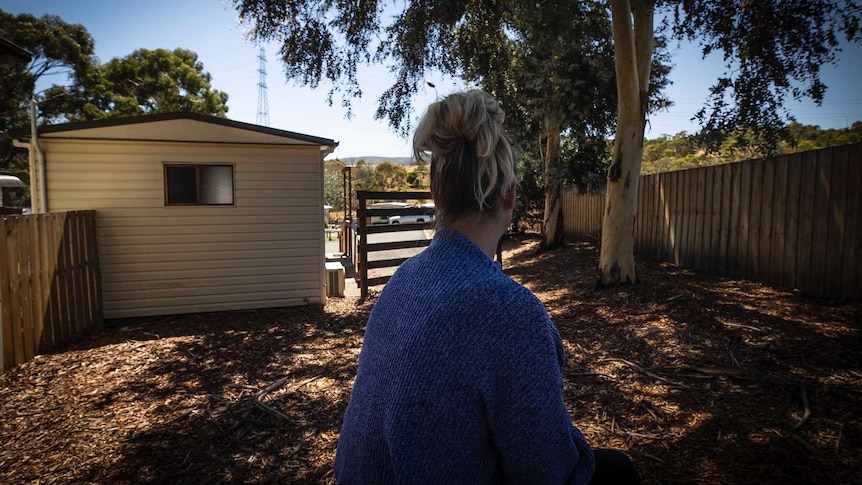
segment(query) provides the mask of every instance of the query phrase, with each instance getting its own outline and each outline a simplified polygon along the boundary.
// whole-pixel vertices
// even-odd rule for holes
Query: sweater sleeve
[[[540,301],[524,288],[520,287],[509,300],[499,306],[500,333],[493,339],[491,383],[487,406],[492,436],[498,452],[505,483],[587,484],[591,478],[595,467],[593,453],[580,431],[572,425],[572,420],[563,400],[562,366],[564,362],[564,351],[560,337]]]

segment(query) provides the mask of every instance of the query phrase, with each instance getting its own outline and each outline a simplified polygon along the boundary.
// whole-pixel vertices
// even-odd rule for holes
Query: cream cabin
[[[28,132],[16,134],[16,145],[30,148],[32,204],[34,213],[95,209],[96,214],[105,319],[288,306],[324,302],[326,295],[323,212],[323,158],[338,146],[333,140],[193,113],[171,113],[39,127],[36,138]]]

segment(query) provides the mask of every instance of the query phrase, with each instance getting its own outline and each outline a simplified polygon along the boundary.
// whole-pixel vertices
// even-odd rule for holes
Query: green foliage
[[[394,129],[408,133],[413,97],[429,73],[440,71],[484,85],[517,87],[515,103],[506,105],[510,114],[524,106],[528,122],[535,110],[568,110],[569,102],[547,103],[553,96],[524,96],[530,89],[546,94],[579,92],[595,101],[604,97],[585,88],[604,88],[596,78],[608,77],[601,55],[576,56],[584,39],[601,39],[604,31],[594,20],[607,20],[606,2],[549,2],[436,0],[395,3],[401,10],[387,25],[380,21],[385,9],[377,0],[301,0],[277,3],[267,0],[232,0],[241,18],[251,26],[251,38],[264,41],[280,41],[287,77],[315,88],[324,79],[332,84],[330,95],[341,92],[343,105],[350,107],[350,98],[361,95],[356,68],[365,62],[391,62],[394,83],[380,96],[377,118],[387,118]],[[756,136],[736,140],[741,150],[749,143],[761,143],[767,151],[775,149],[780,141],[788,139],[787,123],[793,120],[784,107],[789,99],[810,98],[819,103],[827,89],[820,79],[820,67],[834,62],[841,35],[851,42],[859,42],[862,5],[853,0],[789,2],[782,0],[739,1],[735,0],[668,0],[656,2],[658,13],[668,13],[668,30],[676,39],[694,40],[701,45],[704,55],[720,51],[727,70],[712,87],[708,104],[696,114],[702,125],[702,141],[714,149],[738,129]],[[650,111],[667,105],[670,101],[659,96],[667,58],[662,37],[657,36],[651,76]],[[590,48],[610,60],[614,55],[600,40]],[[530,106],[523,97],[538,101],[538,106]],[[574,106],[587,106],[576,96]],[[560,115],[565,122],[579,118]],[[492,89],[500,97],[505,89]],[[534,132],[538,125],[526,123]],[[602,114],[603,104],[594,109]]]
[[[513,216],[513,222],[515,230],[521,232],[528,231],[537,231],[541,226],[543,220],[544,200],[545,193],[544,186],[544,180],[543,159],[530,153],[525,153],[520,159],[518,165],[518,175],[519,179],[517,193],[517,202]]]
[[[788,130],[792,136],[795,143],[786,145],[785,150],[796,152],[854,143],[862,141],[862,121],[855,121],[850,128],[842,129],[831,129],[823,130],[818,126],[804,125],[797,123],[792,123],[788,126]]]
[[[93,39],[82,25],[67,23],[57,16],[47,15],[40,18],[29,14],[12,15],[0,9],[0,36],[26,49],[33,57],[29,64],[21,64],[9,67],[0,67],[0,168],[21,178],[25,183],[29,183],[28,163],[26,151],[13,148],[9,134],[10,130],[28,126],[30,121],[28,112],[30,99],[42,102],[46,99],[44,94],[35,92],[36,83],[44,76],[59,74],[67,70],[69,80],[73,84],[90,71],[95,60]],[[25,190],[13,190],[11,200],[12,205],[23,206],[29,205],[29,193]]]
[[[397,191],[407,188],[407,171],[404,167],[385,161],[376,165],[374,176],[376,190],[391,191]]]
[[[671,137],[667,136],[645,141],[642,174],[649,174],[735,162],[765,157],[770,154],[761,143],[754,139],[755,135],[750,132],[739,131],[724,140],[720,146],[713,150],[702,142],[702,137],[681,132]],[[781,142],[771,153],[775,155],[820,149],[862,141],[862,121],[856,121],[850,128],[822,130],[817,126],[792,123],[785,128],[795,141],[791,142]],[[742,137],[747,140],[743,145],[738,142]]]
[[[344,206],[343,194],[344,186],[342,170],[345,166],[344,162],[338,159],[324,161],[324,204],[332,206],[335,211],[344,211]]]
[[[356,191],[397,191],[418,190],[425,191],[429,190],[429,180],[428,165],[424,161],[415,166],[406,167],[386,161],[375,164],[368,163],[363,159],[359,159],[351,171],[353,193],[351,194],[355,208],[358,203],[356,196]],[[343,203],[343,180],[342,170],[345,166],[344,162],[336,159],[324,162],[324,191],[325,203],[331,205],[337,211],[344,210]]]
[[[411,189],[416,190],[430,190],[430,168],[425,159],[420,157],[414,169],[407,174],[407,182]]]
[[[377,180],[375,174],[375,169],[374,165],[368,163],[363,159],[359,159],[353,169],[351,169],[354,192],[359,191],[374,191],[381,190],[377,184]]]
[[[605,168],[609,154],[607,140],[616,122],[615,66],[611,27],[605,1],[572,1],[527,3],[517,0],[505,0],[491,3],[460,0],[406,1],[388,25],[381,24],[382,8],[374,1],[359,2],[306,0],[284,5],[263,0],[233,0],[241,18],[250,24],[253,39],[281,42],[287,78],[315,87],[324,79],[334,85],[331,95],[341,90],[349,107],[350,96],[360,93],[356,73],[359,60],[369,60],[370,38],[380,38],[373,61],[391,63],[393,83],[378,99],[377,119],[387,118],[392,128],[406,135],[409,131],[413,96],[426,82],[426,74],[441,72],[462,79],[495,95],[507,113],[507,129],[532,169],[539,159],[545,167],[521,175],[524,188],[533,183],[544,192],[546,174],[554,183],[551,188],[591,184]],[[657,54],[653,74],[652,108],[659,109],[668,103],[660,94],[667,81],[667,58]],[[541,213],[543,197],[529,196],[523,213]],[[411,188],[421,184],[420,175],[408,175]],[[561,146],[548,148],[547,140],[563,139]],[[664,53],[664,41],[658,38],[658,52]],[[360,186],[373,187],[372,182],[360,181]]]
[[[35,96],[35,85],[42,76],[68,71],[70,80],[74,81],[85,76],[96,60],[94,56],[94,40],[83,25],[66,23],[59,16],[47,15],[39,18],[29,14],[12,15],[0,9],[0,36],[24,48],[34,56],[29,65],[10,68],[1,68],[0,85],[3,89],[3,112],[10,106],[17,107]]]
[[[164,49],[140,49],[127,56],[114,59],[93,69],[78,86],[54,86],[47,97],[62,100],[57,105],[45,106],[46,110],[65,120],[86,120],[140,115],[164,112],[187,111],[222,116],[226,116],[228,95],[211,87],[211,75],[203,70],[203,66],[194,52],[179,48],[172,51]]]
[[[113,59],[102,66],[94,56],[95,42],[83,25],[67,23],[56,15],[35,16],[28,14],[13,15],[0,10],[0,35],[30,52],[34,57],[29,64],[0,68],[0,169],[16,174],[25,182],[29,182],[27,152],[13,148],[8,133],[12,129],[28,127],[30,120],[28,109],[30,99],[35,99],[39,107],[39,124],[186,110],[224,117],[227,110],[227,93],[211,89],[211,75],[205,72],[195,53],[184,49],[166,50],[138,50],[126,57]],[[35,92],[37,82],[45,76],[67,73],[68,83],[54,85],[42,92]],[[13,202],[23,206],[29,203],[26,190]]]
[[[701,46],[705,56],[715,51],[722,52],[726,70],[711,88],[708,103],[695,115],[701,124],[701,142],[714,151],[729,137],[739,132],[746,134],[735,142],[743,151],[752,143],[759,145],[767,154],[779,150],[779,144],[790,139],[787,123],[795,121],[785,106],[788,99],[798,100],[808,97],[820,105],[827,88],[820,79],[820,70],[824,65],[835,64],[841,35],[849,42],[859,42],[862,38],[859,27],[862,14],[862,4],[854,0],[815,0],[800,2],[789,2],[781,0],[735,1],[689,0],[661,2],[670,7],[673,17],[673,32],[678,39],[696,40]]]

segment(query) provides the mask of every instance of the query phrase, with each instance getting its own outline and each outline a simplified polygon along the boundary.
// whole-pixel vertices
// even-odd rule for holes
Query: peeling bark
[[[619,179],[622,173],[622,158],[621,154],[617,154],[614,158],[614,163],[610,166],[608,174],[608,180],[615,182]]]
[[[601,245],[599,286],[609,286],[633,283],[637,281],[634,257],[634,224],[637,212],[637,194],[642,160],[650,66],[653,47],[653,14],[654,2],[633,0],[610,0],[614,35],[618,101],[618,122],[612,157],[614,161],[608,172],[605,215],[603,219]]]

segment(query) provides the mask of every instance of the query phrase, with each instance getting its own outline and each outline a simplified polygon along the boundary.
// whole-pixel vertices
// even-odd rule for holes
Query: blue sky
[[[139,48],[185,48],[196,52],[206,71],[211,74],[213,87],[229,94],[229,118],[254,124],[257,118],[259,47],[246,39],[230,1],[224,0],[0,0],[0,8],[14,14],[27,12],[39,16],[48,13],[58,15],[68,22],[83,24],[95,39],[97,55],[102,62],[127,55]],[[410,143],[391,131],[385,121],[373,120],[377,97],[390,85],[391,77],[385,68],[378,66],[361,69],[359,79],[363,94],[362,100],[354,100],[353,118],[348,120],[337,96],[331,107],[325,102],[329,86],[323,84],[315,90],[286,81],[277,57],[278,45],[266,45],[267,92],[270,127],[333,139],[340,143],[333,157],[378,156],[395,157],[410,156]],[[670,76],[673,84],[666,92],[676,105],[671,110],[651,116],[647,139],[683,131],[694,133],[698,128],[690,119],[707,97],[707,90],[720,72],[722,64],[719,58],[701,60],[697,46],[683,46],[673,55],[674,68]],[[823,78],[829,88],[822,106],[817,107],[812,103],[791,102],[791,110],[800,122],[828,128],[843,128],[862,118],[862,47],[853,44],[840,54],[839,67],[823,66]],[[456,81],[439,77],[427,79],[436,85],[436,91],[424,85],[414,101],[414,120],[434,98],[464,87]],[[63,77],[49,81],[63,84]]]

